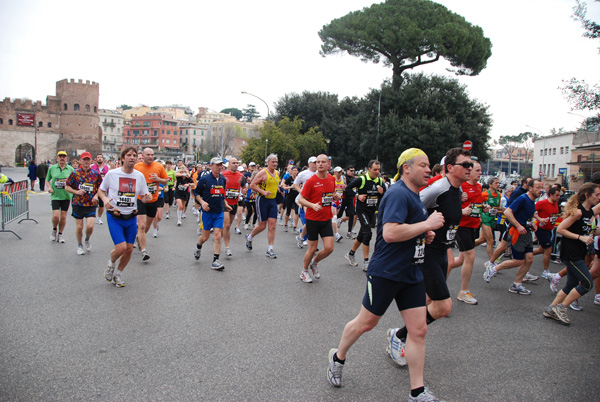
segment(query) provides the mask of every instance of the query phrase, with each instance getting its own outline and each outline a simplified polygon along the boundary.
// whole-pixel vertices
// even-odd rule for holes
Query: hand
[[[341,199],[341,196],[336,192],[337,193],[334,193],[333,198],[336,202],[337,201]]]
[[[265,194],[262,195],[265,197],[267,197],[271,195],[272,193],[269,191],[265,191]]]
[[[155,173],[153,173],[149,175],[149,179],[151,179],[153,181],[157,181],[158,177],[159,176]]]
[[[227,212],[231,211],[233,208],[228,204],[225,205],[227,211],[229,211]]]
[[[204,202],[202,202],[201,205],[203,210],[205,211],[209,211],[210,208],[208,203]]]
[[[115,207],[111,204],[112,200],[112,197],[111,199],[105,198],[103,201],[106,209],[109,210],[115,209],[113,208]]]
[[[49,193],[51,194],[55,191],[50,187],[49,187],[48,192]]]
[[[589,236],[581,236],[580,235],[579,240],[584,242],[588,246],[593,243],[593,237]]]
[[[362,195],[358,195],[358,197],[357,197],[359,201],[363,202],[365,201],[367,196],[365,195],[367,194],[360,194]]]
[[[142,196],[144,202],[150,202],[152,199],[152,194],[148,193]]]
[[[491,207],[489,205],[485,204],[483,206],[483,212],[488,213]]]
[[[526,228],[519,224],[517,228],[518,232],[521,234],[526,234],[527,232]]]
[[[445,221],[442,213],[437,211],[435,211],[427,218],[426,222],[431,230],[435,230],[441,228],[444,224]]]
[[[95,205],[97,205],[98,201],[98,195],[96,194],[92,199],[92,203]]]
[[[465,192],[463,192],[461,198],[461,202],[463,202],[467,201],[468,197],[468,194]]]
[[[462,215],[468,216],[471,215],[472,211],[471,207],[467,207],[463,209],[462,210]]]
[[[311,208],[315,211],[320,211],[322,208],[323,207],[319,204],[312,204]]]
[[[383,194],[383,189],[382,187],[378,185],[377,188],[377,189],[379,193],[379,194]]]
[[[433,241],[435,237],[435,232],[431,231],[427,231],[425,235],[425,243],[427,244],[431,244]]]

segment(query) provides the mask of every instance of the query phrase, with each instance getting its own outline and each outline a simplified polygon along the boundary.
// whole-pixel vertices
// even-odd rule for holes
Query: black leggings
[[[347,197],[342,200],[341,206],[338,211],[337,217],[338,219],[342,218],[344,211],[346,212],[346,216],[349,218],[348,223],[348,232],[351,232],[354,222],[355,211],[354,202],[354,197]]]
[[[295,201],[295,198],[297,197],[292,197],[288,196],[286,199],[286,205],[285,203],[286,208],[286,212],[285,215],[289,217],[292,209],[294,210],[297,215],[298,213],[298,206]]]
[[[257,216],[255,212],[255,202],[246,202],[246,206],[247,210],[245,222],[247,224],[249,224],[251,216],[253,215],[253,225],[256,224],[257,218]]]
[[[567,284],[562,289],[563,292],[567,294],[574,288],[576,289],[579,294],[583,296],[593,288],[593,280],[584,260],[579,260],[575,261],[563,261],[567,268]]]

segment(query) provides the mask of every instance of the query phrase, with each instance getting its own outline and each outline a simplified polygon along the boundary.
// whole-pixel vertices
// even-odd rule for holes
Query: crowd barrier
[[[27,180],[20,181],[10,184],[0,184],[0,220],[1,224],[0,228],[0,232],[8,232],[12,233],[20,239],[22,238],[15,232],[6,229],[6,225],[20,218],[23,218],[17,223],[20,223],[25,220],[31,220],[38,223],[36,220],[29,217],[29,207],[28,184]]]

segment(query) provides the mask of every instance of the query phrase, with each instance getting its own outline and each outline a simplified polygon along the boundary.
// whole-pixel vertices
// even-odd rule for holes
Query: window
[[[85,106],[85,111],[88,112],[90,112],[90,106],[88,105]]]
[[[8,125],[13,125],[13,120],[11,119],[8,120]]]
[[[79,104],[74,104],[74,111],[80,111],[80,107]]]
[[[97,113],[97,106],[94,106],[94,113]]]
[[[553,155],[556,155],[556,148],[553,148]]]
[[[63,108],[64,111],[67,111],[68,109],[68,107],[66,103],[64,103]]]
[[[566,155],[569,151],[569,147],[567,145],[565,148],[565,153]]]
[[[173,140],[173,144],[176,144],[177,142],[177,140]]]
[[[167,138],[166,143],[169,144],[170,142],[169,138],[168,140]]]
[[[43,122],[39,121],[41,122],[38,122],[38,127],[43,127]]]
[[[0,118],[0,124],[3,124],[3,120],[4,119]]]
[[[162,129],[162,135],[166,134],[165,133],[164,129],[163,131]]]
[[[539,173],[542,173],[542,164],[540,164],[539,167]]]
[[[547,154],[547,149],[544,149],[544,156],[548,155]]]
[[[147,135],[145,136],[149,135],[149,130],[143,130],[143,135]]]
[[[552,164],[551,167],[551,177],[555,177],[555,164]]]
[[[170,135],[170,130],[167,130],[167,135]]]
[[[562,147],[560,147],[560,154],[563,154],[564,150],[564,148]]]
[[[158,136],[158,131],[156,130],[154,130],[153,133],[154,136]]]
[[[139,134],[139,130],[133,130],[133,134],[134,136],[138,136]]]
[[[48,128],[51,128],[52,127],[52,123],[50,122],[48,122],[47,125]]]

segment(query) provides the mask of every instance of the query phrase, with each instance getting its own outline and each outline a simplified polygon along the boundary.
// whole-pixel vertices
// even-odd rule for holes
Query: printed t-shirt
[[[159,193],[158,182],[153,181],[149,178],[151,174],[156,173],[159,178],[164,179],[169,179],[164,168],[160,163],[153,161],[149,166],[144,161],[137,163],[134,167],[134,169],[137,170],[143,174],[146,180],[148,191],[152,195],[152,199],[149,203],[156,202],[158,199]]]
[[[82,195],[73,195],[72,202],[73,205],[89,207],[96,206],[96,204],[92,200],[99,188],[102,182],[102,178],[99,172],[90,168],[86,173],[81,166],[76,171],[72,172],[65,184],[75,190],[83,190],[86,192]]]
[[[246,185],[246,181],[244,176],[240,171],[232,172],[226,169],[222,174],[226,181],[225,193],[226,201],[229,205],[235,205],[238,203],[239,197],[241,193],[241,187]]]
[[[65,168],[61,169],[58,163],[49,167],[46,179],[50,184],[53,191],[51,195],[51,200],[71,200],[73,195],[65,190],[67,180],[71,174],[75,169],[71,166],[66,164]]]
[[[148,189],[144,175],[135,169],[132,173],[126,173],[120,168],[109,170],[99,188],[104,191],[109,199],[111,199],[110,204],[122,214],[127,215],[133,212],[137,207],[137,197],[148,193]]]
[[[559,207],[557,202],[552,203],[547,199],[543,199],[545,200],[540,201],[535,204],[535,210],[540,218],[549,218],[546,225],[539,227],[545,230],[552,231],[554,228],[557,220],[559,216]]]
[[[324,221],[331,220],[332,216],[332,212],[331,207],[333,202],[333,198],[335,190],[335,181],[333,175],[327,174],[327,178],[319,178],[316,174],[307,180],[302,189],[301,195],[308,201],[312,203],[321,205],[322,207],[321,211],[316,211],[311,208],[307,208],[305,213],[306,219],[317,221]]]
[[[226,182],[222,175],[217,178],[216,179],[212,173],[201,176],[198,180],[194,192],[195,196],[199,194],[203,200],[209,204],[209,213],[222,213],[224,209],[223,201],[225,197],[225,188]]]
[[[461,208],[471,207],[472,213],[467,216],[463,215],[459,225],[460,227],[475,228],[479,228],[481,221],[481,214],[483,210],[482,186],[478,183],[472,184],[468,182],[464,182],[461,186],[463,192],[467,194],[467,200],[462,204]]]

